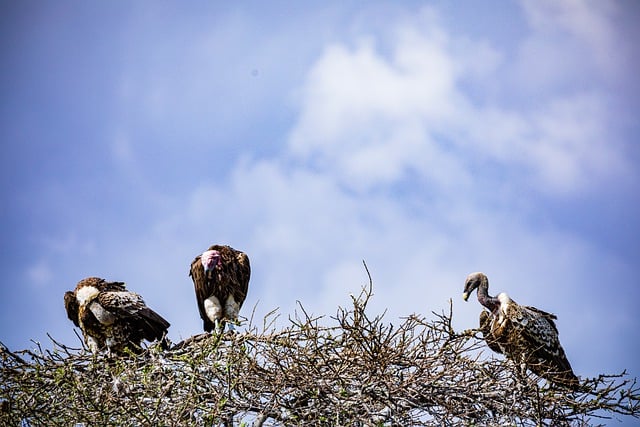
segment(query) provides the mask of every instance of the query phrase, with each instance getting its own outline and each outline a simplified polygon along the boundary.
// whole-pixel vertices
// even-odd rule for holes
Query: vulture
[[[468,299],[473,290],[477,289],[477,300],[489,311],[483,310],[480,315],[480,329],[488,346],[494,351],[501,354],[527,368],[537,375],[551,382],[574,390],[578,388],[579,382],[571,367],[559,340],[558,331],[555,322],[557,318],[555,315],[530,306],[519,305],[505,293],[501,293],[494,297],[488,295],[489,282],[485,274],[478,272],[469,275],[466,279],[463,296],[464,301]]]
[[[189,275],[193,281],[199,312],[203,322],[203,327],[206,332],[211,332],[214,328],[220,331],[224,330],[225,323],[229,322],[229,327],[233,330],[233,325],[236,321],[241,307],[246,297],[251,273],[249,258],[245,253],[225,245],[214,245],[196,257],[191,264]]]
[[[143,339],[150,341],[159,340],[164,349],[167,345],[165,336],[170,325],[166,320],[154,311],[148,308],[140,295],[127,290],[124,282],[109,282],[104,279],[95,277],[90,277],[79,281],[74,291],[67,291],[64,295],[64,302],[68,318],[78,327],[82,330],[85,343],[93,353],[106,349],[109,354],[123,354],[126,349],[135,352],[141,352],[141,343]]]

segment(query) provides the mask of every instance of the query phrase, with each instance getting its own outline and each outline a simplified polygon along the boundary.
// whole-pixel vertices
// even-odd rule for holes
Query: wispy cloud
[[[523,45],[522,53],[528,56],[527,63],[532,66],[537,64],[547,72],[533,73],[532,71],[541,69],[537,67],[530,70],[530,75],[537,74],[547,78],[567,79],[567,71],[575,72],[586,67],[592,72],[600,73],[607,78],[614,78],[619,76],[622,57],[625,53],[621,48],[615,28],[615,20],[621,12],[618,2],[582,0],[564,2],[523,0],[521,3],[526,16],[533,30]],[[573,50],[573,55],[567,57],[567,52]],[[572,68],[566,69],[567,64]]]
[[[488,162],[505,171],[512,186],[529,186],[544,193],[562,195],[585,190],[612,174],[622,174],[631,169],[625,160],[620,144],[607,138],[605,130],[610,123],[606,112],[607,100],[604,95],[578,89],[561,96],[542,90],[542,101],[533,106],[525,103],[517,105],[487,104],[468,96],[463,83],[474,81],[473,68],[468,67],[466,52],[475,50],[468,40],[464,51],[458,50],[455,38],[431,21],[422,26],[403,30],[391,43],[391,55],[384,55],[369,38],[354,48],[343,45],[330,45],[311,69],[303,91],[300,119],[290,137],[290,146],[294,154],[317,167],[342,177],[346,185],[356,188],[368,188],[400,181],[409,171],[437,184],[451,188],[451,183],[469,184],[468,173],[475,169],[478,175],[484,175],[479,169]],[[510,78],[502,74],[510,68],[476,65],[480,68],[493,69],[492,79]],[[481,41],[476,50],[495,52]],[[530,82],[521,78],[519,86],[526,87]],[[453,187],[457,190],[469,191],[463,187]],[[504,56],[497,53],[488,58]],[[489,78],[485,70],[482,79]]]

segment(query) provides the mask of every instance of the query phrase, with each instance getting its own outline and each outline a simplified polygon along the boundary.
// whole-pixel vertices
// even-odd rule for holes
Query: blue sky
[[[62,295],[82,278],[94,275],[124,282],[171,322],[170,337],[176,341],[202,331],[188,270],[192,258],[213,243],[226,243],[249,253],[254,273],[243,314],[248,316],[255,305],[258,318],[278,306],[286,319],[298,300],[312,313],[331,315],[368,281],[361,261],[366,259],[375,284],[372,312],[385,311],[391,323],[411,313],[442,311],[453,298],[455,326],[460,329],[476,326],[480,305],[460,299],[465,275],[478,269],[488,274],[493,294],[506,290],[514,300],[558,314],[562,342],[576,373],[584,376],[627,370],[640,376],[639,282],[635,269],[640,261],[638,112],[639,8],[635,1],[530,1],[514,2],[357,2],[275,3],[153,2],[87,4],[83,2],[3,2],[0,8],[0,114],[2,205],[0,221],[3,245],[0,305],[0,340],[14,349],[31,347],[30,339],[47,342],[46,332],[65,343],[77,342],[63,308]]]

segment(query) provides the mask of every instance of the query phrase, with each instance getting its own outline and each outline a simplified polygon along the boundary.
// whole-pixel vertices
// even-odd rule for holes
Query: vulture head
[[[484,288],[484,290],[488,290],[488,278],[484,273],[480,272],[476,272],[468,275],[466,279],[464,288],[463,297],[464,300],[467,301],[470,295],[475,289],[480,288]]]
[[[206,278],[212,278],[214,269],[222,264],[221,256],[219,252],[215,250],[209,250],[204,252],[201,256],[201,262],[203,266]]]

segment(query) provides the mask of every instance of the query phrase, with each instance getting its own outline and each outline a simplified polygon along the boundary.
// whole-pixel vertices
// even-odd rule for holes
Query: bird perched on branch
[[[143,339],[150,341],[159,340],[165,349],[167,345],[165,336],[170,325],[166,320],[154,311],[148,308],[139,294],[126,290],[125,283],[121,282],[109,282],[104,279],[93,277],[82,279],[73,291],[66,291],[63,297],[68,318],[78,327],[82,330],[85,342],[92,352],[97,352],[106,348],[109,353],[121,354],[127,349],[138,353],[141,349],[141,343]]]
[[[557,328],[555,322],[557,318],[554,314],[548,313],[534,307],[519,305],[505,293],[501,293],[494,297],[488,295],[489,282],[485,274],[478,272],[469,275],[466,280],[464,289],[463,298],[466,302],[473,290],[477,289],[478,301],[490,311],[483,310],[480,316],[480,329],[489,347],[494,351],[502,354],[538,375],[554,383],[573,389],[578,388],[579,382],[571,367],[559,340]]]
[[[246,297],[251,273],[249,258],[245,253],[223,245],[214,245],[193,260],[189,274],[193,281],[200,315],[203,321],[203,327],[206,332],[210,332],[215,328],[220,332],[224,330],[225,323],[229,322],[230,328],[233,329],[233,323],[237,321],[239,311]]]

